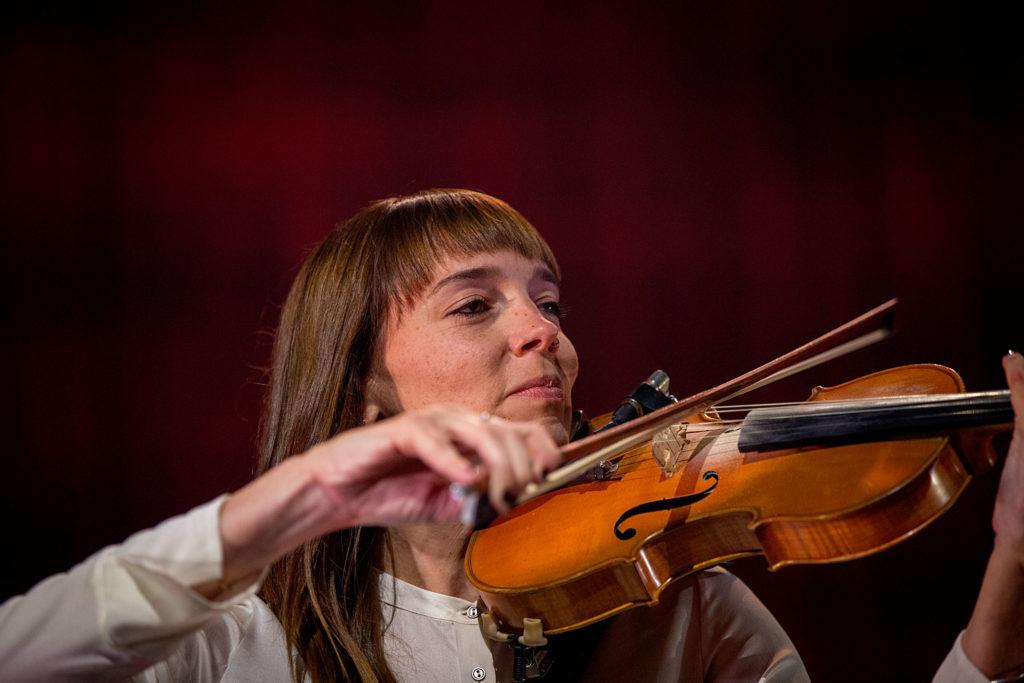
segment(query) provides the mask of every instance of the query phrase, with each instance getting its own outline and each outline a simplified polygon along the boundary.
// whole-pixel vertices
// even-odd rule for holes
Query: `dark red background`
[[[741,373],[887,299],[901,297],[896,338],[761,394],[762,399],[801,399],[809,389],[903,362],[951,364],[974,390],[1002,387],[999,358],[1009,345],[1024,346],[1021,318],[1022,60],[1018,24],[992,11],[926,4],[893,9],[883,2],[839,8],[809,1],[731,6],[523,3],[493,9],[444,4],[177,5],[159,10],[75,11],[47,4],[5,13],[0,24],[4,336],[6,464],[3,479],[0,595],[11,595],[138,529],[244,484],[252,470],[261,376],[280,303],[302,258],[332,224],[378,197],[434,186],[474,187],[511,201],[548,237],[563,266],[569,329],[584,362],[576,403],[594,414],[606,411],[656,366],[671,372],[675,394],[685,395]],[[733,563],[788,629],[816,680],[926,680],[966,621],[991,540],[989,521],[996,474],[974,483],[955,508],[922,534],[879,556],[846,564],[765,572],[759,557]]]

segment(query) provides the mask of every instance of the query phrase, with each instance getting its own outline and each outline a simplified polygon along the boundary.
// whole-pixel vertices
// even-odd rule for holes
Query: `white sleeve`
[[[963,651],[962,642],[964,632],[961,632],[950,651],[933,678],[933,683],[988,683],[990,679],[978,670]]]
[[[38,584],[25,595],[14,597],[0,606],[0,681],[44,681],[124,679],[171,655],[184,638],[226,610],[253,597],[263,576],[249,578],[246,585],[227,586],[214,602],[206,599],[189,587],[219,582],[222,576],[222,550],[219,527],[219,512],[226,495],[151,529],[135,534],[122,544],[103,549],[67,573],[55,575]]]

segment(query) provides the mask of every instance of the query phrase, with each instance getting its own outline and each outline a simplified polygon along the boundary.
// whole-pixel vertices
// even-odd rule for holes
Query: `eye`
[[[546,315],[554,319],[559,320],[565,317],[566,312],[563,306],[557,301],[547,301],[538,303],[538,308]]]
[[[474,298],[452,311],[449,315],[456,315],[466,317],[475,317],[487,313],[491,307],[487,301],[481,298]]]

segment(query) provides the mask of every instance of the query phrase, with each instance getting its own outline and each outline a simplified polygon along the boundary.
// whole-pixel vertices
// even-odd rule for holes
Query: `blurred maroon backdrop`
[[[960,6],[825,5],[796,1],[760,6],[530,3],[491,9],[444,4],[177,5],[156,10],[71,10],[52,4],[2,12],[0,51],[3,221],[7,456],[3,477],[0,597],[12,595],[136,530],[243,484],[251,474],[264,367],[277,312],[300,261],[331,225],[375,198],[432,186],[472,187],[509,200],[545,233],[564,266],[567,327],[584,361],[576,401],[593,415],[609,409],[656,366],[672,374],[674,392],[683,396],[743,372],[893,296],[901,297],[897,337],[761,394],[764,399],[802,399],[812,385],[833,383],[892,365],[926,361],[953,365],[973,389],[1001,388],[1000,356],[1008,346],[1022,347],[1022,55],[1017,27],[1008,17]],[[967,620],[991,540],[989,518],[997,474],[976,481],[949,514],[911,540],[876,557],[838,565],[766,571],[760,557],[731,564],[780,618],[817,680],[926,680]]]

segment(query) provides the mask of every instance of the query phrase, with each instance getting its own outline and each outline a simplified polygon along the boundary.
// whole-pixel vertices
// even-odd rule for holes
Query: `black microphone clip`
[[[669,392],[669,377],[663,370],[656,370],[627,397],[613,414],[608,423],[593,433],[598,433],[624,423],[677,401],[675,397]]]

